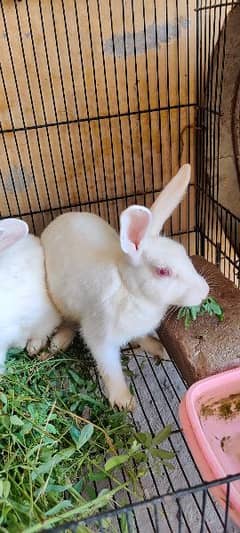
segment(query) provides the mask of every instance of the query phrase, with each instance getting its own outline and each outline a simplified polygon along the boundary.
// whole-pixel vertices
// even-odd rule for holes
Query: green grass
[[[161,446],[172,430],[168,426],[153,437],[148,433],[136,433],[131,419],[126,413],[111,408],[99,389],[97,382],[93,380],[89,369],[93,367],[93,363],[81,341],[66,355],[45,361],[31,360],[23,353],[12,351],[8,364],[7,374],[0,378],[0,453],[1,457],[0,470],[0,532],[21,532],[30,533],[94,514],[102,509],[111,507],[116,494],[121,490],[121,498],[125,491],[136,492],[139,478],[146,474],[148,460],[157,462],[160,467],[164,463],[170,467],[173,454]],[[108,487],[96,493],[95,482],[106,483],[106,479],[111,482],[111,491]],[[124,467],[126,482],[120,483],[118,473]],[[76,353],[82,356],[76,359]]]

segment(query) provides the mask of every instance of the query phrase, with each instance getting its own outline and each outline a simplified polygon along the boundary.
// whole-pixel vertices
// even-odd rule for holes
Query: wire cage
[[[239,287],[239,244],[240,214],[226,204],[221,193],[221,179],[224,160],[221,150],[222,132],[224,128],[222,108],[227,57],[228,27],[231,15],[238,16],[240,5],[239,1],[197,0],[158,1],[154,0],[18,0],[4,0],[0,3],[1,73],[1,98],[0,151],[1,155],[0,204],[1,217],[18,216],[26,220],[35,233],[39,234],[49,221],[60,213],[70,210],[87,210],[99,214],[117,228],[120,211],[132,203],[151,205],[156,195],[184,161],[192,164],[192,178],[186,198],[165,226],[164,231],[185,245],[189,254],[198,253],[216,264]],[[174,429],[167,443],[176,454],[175,469],[158,474],[149,464],[149,472],[140,487],[142,497],[136,502],[128,495],[123,505],[82,521],[90,531],[129,532],[237,531],[229,518],[229,497],[232,482],[240,475],[204,484],[184,439],[178,420],[178,404],[187,387],[175,364],[167,358],[156,367],[149,355],[130,349],[129,366],[136,377],[131,378],[138,402],[134,420],[136,425],[154,432],[171,421]],[[221,483],[227,486],[225,512],[214,502],[209,488]],[[55,529],[77,531],[80,522],[65,525]],[[239,192],[237,187],[229,197],[236,197]],[[235,159],[240,165],[235,143]],[[146,366],[140,365],[143,357]]]

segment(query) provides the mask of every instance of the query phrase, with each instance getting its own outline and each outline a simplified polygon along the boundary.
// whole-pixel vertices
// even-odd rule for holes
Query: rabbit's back
[[[91,213],[83,212],[69,212],[58,217],[49,224],[42,234],[41,239],[45,247],[47,245],[54,245],[65,243],[66,249],[70,247],[74,249],[79,249],[80,246],[83,251],[89,250],[100,251],[119,251],[119,237],[115,230],[106,222],[98,216]]]
[[[62,215],[55,219],[43,232],[41,239],[45,253],[48,286],[54,303],[64,316],[78,322],[79,314],[89,312],[103,299],[108,299],[120,283],[118,273],[116,269],[116,262],[121,259],[121,251],[119,245],[119,238],[114,229],[98,216],[87,213],[78,213],[74,212]]]
[[[0,327],[3,338],[12,345],[23,347],[31,336],[36,334],[41,324],[42,319],[50,320],[53,324],[58,322],[57,315],[48,297],[45,282],[45,278],[44,259],[43,252],[39,239],[31,235],[27,235],[25,238],[17,242],[0,255]]]

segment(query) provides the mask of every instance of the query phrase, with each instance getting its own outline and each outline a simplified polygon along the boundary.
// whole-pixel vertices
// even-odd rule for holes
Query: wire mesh
[[[130,347],[124,351],[124,355],[129,357],[128,366],[130,373],[130,381],[137,399],[137,408],[132,417],[137,430],[140,426],[142,431],[149,431],[153,434],[170,423],[173,429],[172,433],[168,440],[167,448],[175,452],[174,471],[164,468],[160,471],[152,464],[148,465],[148,474],[141,482],[137,488],[138,495],[129,493],[123,498],[117,498],[113,509],[82,521],[69,523],[55,529],[53,531],[77,531],[77,524],[87,525],[91,531],[116,532],[173,532],[182,531],[207,532],[212,533],[219,532],[237,533],[238,529],[233,525],[228,515],[228,506],[231,483],[240,476],[231,476],[227,479],[209,483],[203,481],[192,457],[178,422],[177,412],[180,399],[186,390],[186,386],[181,377],[177,368],[167,355],[160,365],[156,365],[150,355]],[[216,504],[209,489],[221,483],[226,486],[226,509],[224,510]],[[97,484],[97,491],[108,486]]]
[[[231,129],[227,122],[229,114],[229,121],[232,122],[237,111],[233,105],[231,110],[226,108],[223,98],[227,99],[226,91],[230,91],[229,106],[231,108],[231,97],[234,101],[234,93],[235,89],[226,84],[227,74],[232,59],[229,55],[229,49],[232,45],[233,20],[240,15],[240,2],[210,2],[202,0],[197,3],[197,94],[199,109],[197,115],[197,161],[198,169],[197,178],[198,200],[196,208],[197,222],[197,228],[199,232],[198,251],[212,262],[217,263],[228,278],[232,279],[239,287],[240,215],[239,207],[234,213],[229,210],[229,201],[234,212],[234,195],[238,206],[239,183],[229,193],[228,184],[232,172],[231,159],[237,176],[238,172],[237,167],[234,161],[234,146],[236,142],[233,134],[228,136],[228,147],[226,143],[226,129]],[[232,148],[233,154],[228,156]],[[231,195],[232,201],[227,198]]]
[[[138,202],[150,205],[156,195],[184,160],[194,161],[193,129],[195,106],[194,60],[190,53],[190,43],[194,38],[193,31],[189,25],[189,1],[183,1],[170,6],[167,1],[160,5],[157,1],[120,3],[92,1],[79,4],[76,0],[37,2],[13,2],[10,8],[8,2],[2,1],[0,10],[3,41],[3,58],[1,66],[3,111],[1,121],[1,185],[2,193],[0,206],[1,216],[20,215],[30,220],[39,233],[51,217],[69,208],[83,208],[99,213],[117,227],[119,212],[130,203]],[[193,218],[185,205],[179,211],[174,222],[170,222],[168,230],[172,232],[194,230]]]

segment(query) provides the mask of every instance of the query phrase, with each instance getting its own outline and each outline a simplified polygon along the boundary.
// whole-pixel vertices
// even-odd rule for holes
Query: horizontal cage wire
[[[71,522],[53,529],[54,533],[71,530],[76,532],[79,523],[90,527],[90,531],[98,531],[115,533],[125,531],[141,533],[147,531],[151,533],[184,531],[225,532],[237,533],[237,529],[232,525],[228,515],[228,505],[231,482],[240,476],[230,476],[224,479],[210,483],[203,482],[200,474],[194,462],[177,419],[177,412],[180,399],[186,390],[186,386],[175,364],[166,357],[159,366],[155,365],[152,358],[148,355],[130,347],[124,351],[124,355],[130,355],[128,366],[130,372],[132,385],[137,398],[138,407],[132,418],[137,430],[140,426],[142,431],[150,430],[152,434],[167,424],[172,424],[173,430],[168,442],[168,449],[174,451],[176,458],[173,471],[168,471],[167,467],[160,473],[155,471],[151,464],[148,465],[149,473],[142,481],[139,488],[143,495],[142,501],[134,500],[131,495],[127,496],[128,501],[122,509],[117,499],[114,510],[101,513],[80,522]],[[215,502],[208,489],[221,483],[226,485],[226,507],[225,512]],[[102,484],[97,489],[103,488]]]
[[[231,12],[236,17],[240,1],[196,0],[157,1],[131,0],[124,2],[117,0],[24,0],[11,2],[4,0],[0,3],[0,20],[2,52],[0,71],[1,76],[0,171],[0,217],[18,216],[26,220],[36,235],[58,214],[72,210],[86,210],[100,215],[118,229],[120,212],[127,206],[136,203],[150,207],[156,196],[184,162],[192,163],[192,179],[186,196],[164,228],[164,233],[172,236],[186,247],[189,254],[199,254],[217,265],[228,279],[240,287],[240,215],[224,203],[221,191],[223,160],[221,149],[223,127],[224,75],[227,67],[229,30]],[[131,383],[137,399],[137,408],[132,418],[136,429],[147,430],[153,434],[171,422],[173,429],[167,448],[175,453],[174,470],[157,471],[149,463],[147,476],[139,483],[137,498],[127,494],[115,500],[111,509],[81,521],[90,531],[109,532],[223,532],[233,533],[238,531],[229,519],[229,498],[234,477],[205,484],[191,455],[178,422],[178,405],[186,390],[186,385],[176,366],[167,356],[157,367],[149,355],[129,346],[123,353],[127,356]],[[209,489],[221,483],[226,487],[226,504],[224,510],[216,503]],[[54,531],[78,531],[79,521],[56,527]],[[95,489],[99,492],[104,486],[97,482]],[[122,470],[121,482],[126,474]]]

